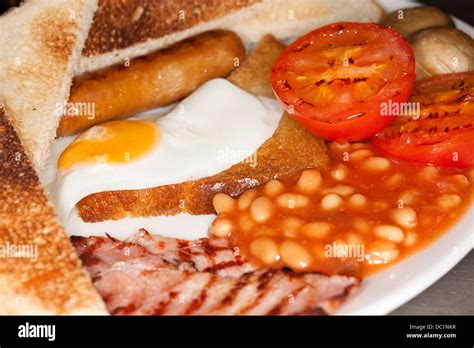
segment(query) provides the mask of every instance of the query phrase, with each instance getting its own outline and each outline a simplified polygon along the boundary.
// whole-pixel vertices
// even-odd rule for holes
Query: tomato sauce
[[[258,266],[277,268],[286,267],[298,272],[321,272],[327,274],[353,274],[364,277],[390,266],[431,243],[448,230],[460,219],[471,204],[473,195],[472,183],[474,172],[473,168],[462,170],[451,168],[440,168],[409,163],[400,163],[386,157],[369,143],[338,144],[328,143],[331,165],[319,171],[311,170],[293,181],[274,181],[245,193],[225,212],[220,213],[213,225],[213,229],[227,222],[229,234],[238,251]]]

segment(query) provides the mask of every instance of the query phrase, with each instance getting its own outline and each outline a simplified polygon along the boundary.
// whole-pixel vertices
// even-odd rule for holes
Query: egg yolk
[[[147,121],[131,120],[122,120],[107,122],[93,127],[80,134],[63,152],[58,161],[58,174],[62,175],[76,165],[80,164],[103,163],[123,163],[132,161],[136,158],[148,152],[155,144],[158,140],[158,129],[155,123]]]

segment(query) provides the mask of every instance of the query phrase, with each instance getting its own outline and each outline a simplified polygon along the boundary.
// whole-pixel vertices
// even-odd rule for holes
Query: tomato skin
[[[312,133],[324,139],[334,141],[339,143],[354,142],[361,140],[370,138],[370,137],[389,126],[396,118],[396,116],[374,116],[378,118],[375,121],[373,116],[369,118],[368,116],[363,118],[336,123],[331,123],[319,121],[295,114],[291,116],[305,128]]]
[[[393,104],[405,102],[409,98],[415,77],[415,65],[414,54],[408,42],[395,30],[373,23],[342,23],[331,24],[304,35],[285,49],[272,68],[272,87],[277,98],[290,115],[298,122],[312,133],[327,140],[340,142],[357,141],[369,138],[389,125],[396,119],[396,115],[381,115],[381,104],[389,101]],[[320,104],[317,96],[312,99],[311,84],[298,85],[299,78],[316,81],[315,94],[322,94],[323,100]],[[367,98],[357,98],[358,85],[376,92],[370,92]],[[322,57],[332,49],[338,52],[331,64],[325,62]],[[333,96],[335,103],[327,102],[324,92],[317,92],[321,84]],[[349,55],[351,64],[342,66],[334,62],[340,60],[341,54],[346,60]],[[322,37],[330,48],[321,44],[313,44]],[[337,97],[342,95],[346,96],[343,104],[337,102]],[[334,35],[334,44],[327,41],[327,37]],[[309,46],[310,52],[300,53]],[[376,70],[381,66],[386,66],[385,70]],[[315,56],[315,62],[311,62],[311,55]],[[341,35],[331,33],[340,30]],[[370,60],[373,54],[378,60]],[[365,72],[369,75],[360,75],[361,71]],[[363,45],[356,42],[365,41]],[[370,84],[364,81],[375,81]],[[332,78],[327,81],[327,75]],[[385,44],[390,47],[385,49]]]
[[[429,164],[442,167],[450,167],[463,169],[474,165],[474,130],[459,134],[444,142],[432,145],[408,145],[404,143],[395,141],[385,141],[375,136],[372,140],[373,144],[384,152],[389,156],[399,160],[423,164]],[[456,161],[453,156],[455,152],[458,156]]]
[[[415,84],[410,102],[421,104],[419,116],[415,118],[411,117],[401,117],[391,126],[376,135],[372,139],[373,144],[390,156],[400,160],[446,167],[463,168],[474,166],[474,101],[472,97],[474,93],[474,71],[469,72],[457,73],[434,76],[420,81]]]

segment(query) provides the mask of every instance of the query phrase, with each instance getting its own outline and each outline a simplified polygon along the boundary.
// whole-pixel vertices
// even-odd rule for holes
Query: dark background
[[[418,0],[418,1],[427,5],[430,5],[438,7],[444,11],[449,13],[457,17],[470,24],[470,25],[474,25],[474,5],[472,0]],[[0,13],[2,13],[8,9],[11,6],[17,5],[20,1],[18,0],[0,0]]]

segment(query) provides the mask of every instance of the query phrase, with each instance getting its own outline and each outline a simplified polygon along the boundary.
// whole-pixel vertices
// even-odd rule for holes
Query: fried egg
[[[67,220],[74,212],[75,205],[83,198],[94,193],[107,191],[143,189],[195,180],[220,173],[252,155],[275,132],[284,111],[276,100],[264,97],[257,97],[241,89],[224,79],[215,79],[207,82],[186,98],[167,114],[155,121],[143,120],[124,120],[107,122],[93,127],[81,134],[68,145],[61,154],[57,163],[57,172],[52,191],[52,198],[61,221],[67,226]]]

